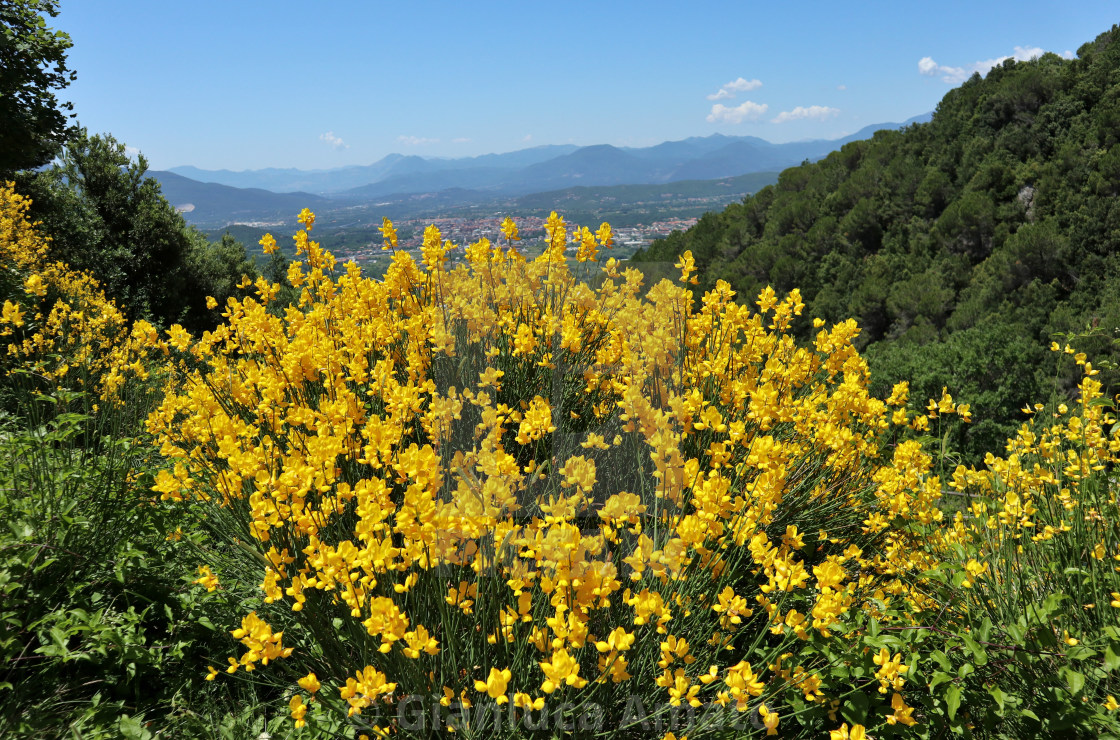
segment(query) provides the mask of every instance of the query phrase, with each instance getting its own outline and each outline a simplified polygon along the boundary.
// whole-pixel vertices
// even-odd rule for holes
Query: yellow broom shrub
[[[850,639],[852,614],[906,615],[924,601],[907,579],[933,564],[927,546],[937,530],[940,484],[918,442],[896,442],[898,428],[910,425],[902,386],[887,403],[868,396],[868,368],[851,343],[859,331],[852,321],[819,328],[811,346],[797,346],[789,330],[804,310],[798,294],[761,293],[754,307],[738,304],[724,282],[695,305],[691,290],[666,281],[646,289],[640,274],[598,254],[612,245],[610,228],[571,228],[553,213],[540,257],[528,260],[518,248],[517,226],[507,219],[501,244],[483,240],[460,249],[429,226],[418,261],[397,248],[383,280],[370,279],[354,264],[342,266],[310,236],[315,217],[305,210],[288,278],[302,292],[297,306],[273,305],[278,287],[261,278],[256,297],[227,302],[224,324],[188,347],[192,370],[148,422],[170,463],[155,488],[167,500],[204,499],[260,582],[259,607],[234,634],[247,649],[229,660],[230,673],[274,661],[291,676],[293,716],[301,725],[332,710],[365,730],[421,735],[454,727],[461,736],[498,736],[588,721],[637,738],[686,711],[696,713],[690,735],[724,731],[752,716],[771,731],[810,711],[824,716],[831,700],[851,690],[825,674],[822,659],[799,660],[799,644]],[[895,714],[905,717],[905,667],[889,656],[881,680],[895,692]],[[300,694],[293,677],[310,675],[317,692]],[[385,249],[396,248],[395,229],[385,220]],[[692,269],[688,255],[679,265],[686,286]]]

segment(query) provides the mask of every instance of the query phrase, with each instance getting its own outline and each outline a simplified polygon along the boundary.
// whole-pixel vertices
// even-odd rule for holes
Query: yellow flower
[[[510,242],[520,240],[518,228],[514,221],[510,218],[506,217],[501,224],[500,229],[504,237]]]
[[[879,652],[873,659],[874,663],[880,667],[875,674],[880,681],[880,693],[886,694],[889,688],[901,689],[905,681],[902,675],[908,672],[908,666],[902,663],[901,653],[896,653],[893,659],[886,648],[881,648]],[[901,701],[901,694],[894,693],[897,698]]]
[[[7,324],[12,324],[19,327],[24,325],[23,316],[23,312],[18,304],[13,304],[10,300],[5,300],[3,305],[2,314],[0,314],[0,323]]]
[[[767,736],[778,735],[777,728],[779,722],[779,717],[777,713],[769,710],[765,703],[759,704],[759,713],[767,730]]]
[[[603,222],[600,226],[596,233],[596,237],[601,245],[604,247],[609,248],[613,247],[614,242],[612,229],[609,223]]]
[[[691,277],[692,273],[696,271],[695,261],[690,249],[681,254],[678,262],[673,266],[682,270],[680,281],[697,285],[698,281],[695,277]]]
[[[913,707],[907,706],[901,694],[897,692],[893,694],[891,705],[894,712],[886,717],[887,721],[891,725],[899,723],[909,726],[917,725],[917,721],[912,718]]]
[[[310,672],[307,676],[299,679],[297,683],[302,688],[312,694],[316,693],[320,689],[321,685],[314,672]]]
[[[513,343],[514,347],[514,356],[532,354],[536,348],[536,340],[532,328],[525,323],[521,323],[517,328]]]
[[[481,693],[485,693],[490,697],[496,700],[496,704],[507,704],[509,700],[505,693],[509,681],[511,677],[511,671],[508,669],[499,670],[492,667],[486,681],[477,680],[474,682],[475,690]]]
[[[514,694],[513,704],[516,707],[540,711],[545,705],[545,701],[543,697],[539,697],[534,699],[527,694],[522,692],[518,692]]]
[[[611,650],[625,651],[630,649],[634,643],[636,638],[634,634],[626,631],[624,627],[616,627],[608,636],[607,641],[600,641],[595,644],[596,648],[599,652],[607,652]]]
[[[723,682],[730,688],[730,695],[736,699],[739,706],[744,706],[750,696],[759,697],[765,689],[765,685],[754,672],[749,662],[741,661],[735,665],[729,668]]]
[[[303,208],[297,218],[297,221],[304,226],[307,231],[311,231],[313,228],[315,220],[315,214],[307,208]]]
[[[678,638],[670,634],[665,642],[660,642],[661,658],[658,662],[659,667],[665,668],[672,663],[678,658],[682,659],[686,664],[690,664],[696,660],[689,652],[689,644],[685,638]]]
[[[988,569],[988,564],[979,562],[974,559],[970,559],[965,565],[966,579],[962,582],[962,586],[969,588],[973,586],[976,580],[984,576]]]
[[[847,723],[843,723],[839,729],[830,731],[830,740],[866,740],[867,736],[866,731],[863,725],[856,724],[849,730]]]
[[[904,406],[907,402],[909,391],[909,386],[908,381],[901,381],[893,386],[891,394],[886,401],[887,405],[894,406]]]
[[[203,586],[211,593],[220,587],[219,579],[212,572],[208,566],[203,565],[198,567],[197,572],[200,577],[191,582]]]
[[[1112,694],[1108,695],[1106,700],[1103,704],[1104,708],[1108,711],[1115,711],[1120,708],[1120,704]]]
[[[297,694],[293,695],[289,703],[292,718],[295,720],[295,727],[300,728],[306,726],[305,716],[307,711],[307,706],[304,704],[302,695]]]
[[[586,687],[587,681],[578,676],[580,668],[578,661],[571,657],[566,649],[560,649],[553,652],[550,661],[538,663],[547,678],[542,685],[542,689],[545,693],[550,694],[563,684],[580,688]]]
[[[382,249],[386,251],[390,249],[396,249],[398,246],[398,236],[392,222],[388,217],[383,217],[383,224],[380,229],[383,239]]]
[[[759,311],[762,313],[769,311],[777,302],[777,297],[775,292],[771,286],[767,285],[760,293],[759,297],[756,302],[759,307]]]
[[[277,243],[274,237],[270,233],[266,233],[259,241],[259,245],[261,246],[264,253],[270,255],[277,251]]]
[[[47,287],[44,283],[41,276],[37,273],[33,273],[24,281],[24,289],[26,293],[39,297],[44,296],[47,291]]]
[[[408,646],[401,650],[407,658],[418,659],[422,651],[430,655],[438,654],[439,650],[438,645],[438,640],[430,636],[426,628],[421,625],[417,625],[416,630],[404,633],[404,639]]]

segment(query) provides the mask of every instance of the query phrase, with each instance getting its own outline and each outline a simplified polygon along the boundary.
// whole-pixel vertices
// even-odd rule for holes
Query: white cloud
[[[452,143],[459,144],[467,143],[472,142],[470,138],[463,137],[453,138]]]
[[[532,134],[527,134],[520,140],[524,143],[526,143],[531,142],[533,138]]]
[[[746,120],[754,120],[765,114],[768,109],[768,104],[759,104],[748,100],[738,106],[730,107],[718,103],[712,106],[711,111],[706,120],[710,123],[725,122],[738,124]]]
[[[762,86],[761,80],[756,79],[746,80],[745,78],[740,77],[724,86],[724,88],[735,92],[745,92],[754,90]]]
[[[848,87],[844,84],[839,84],[836,89],[840,91],[846,91]]]
[[[438,138],[430,138],[399,135],[397,141],[407,146],[421,146],[440,142]]]
[[[771,122],[779,124],[794,120],[805,119],[822,119],[838,115],[841,110],[826,106],[813,105],[808,107],[798,106],[790,111],[784,111],[778,114]]]
[[[761,80],[755,79],[747,80],[741,76],[735,80],[728,83],[719,89],[716,93],[708,95],[707,99],[714,101],[733,98],[738,92],[746,92],[754,90],[762,86]]]
[[[342,139],[336,136],[333,131],[329,131],[320,135],[319,139],[336,149],[348,149],[349,145],[345,143]]]
[[[938,64],[929,56],[921,58],[918,63],[919,73],[928,76],[941,76],[942,80],[951,84],[960,83],[969,76],[969,72],[960,67],[952,67]]]
[[[128,158],[133,159],[138,157],[141,153],[140,149],[136,147],[125,145],[125,153]]]
[[[939,76],[944,82],[952,84],[959,84],[975,73],[985,75],[992,69],[1010,59],[1014,59],[1018,61],[1028,61],[1047,53],[1044,49],[1034,46],[1030,47],[1016,46],[1013,54],[974,62],[964,67],[957,67],[938,64],[933,58],[926,56],[919,60],[918,65],[919,73],[928,76]],[[1072,58],[1072,54],[1068,51],[1061,55],[1067,58]]]

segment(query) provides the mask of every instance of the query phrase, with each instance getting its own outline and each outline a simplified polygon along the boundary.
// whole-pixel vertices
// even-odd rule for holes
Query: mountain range
[[[775,172],[808,160],[818,160],[848,142],[868,138],[880,129],[896,129],[930,120],[930,113],[899,123],[875,124],[840,139],[774,144],[758,137],[713,135],[668,142],[649,147],[546,145],[505,153],[450,159],[391,154],[372,164],[321,170],[271,168],[245,171],[207,170],[186,166],[150,174],[160,181],[165,196],[192,222],[265,220],[277,214],[290,214],[294,205],[323,208],[325,197],[338,207],[413,194],[458,191],[468,201],[513,197],[580,186],[647,185],[720,179],[761,172]]]

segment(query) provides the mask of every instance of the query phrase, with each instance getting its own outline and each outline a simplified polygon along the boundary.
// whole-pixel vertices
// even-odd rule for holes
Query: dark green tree
[[[38,167],[52,160],[72,131],[72,103],[59,101],[56,93],[69,85],[77,75],[67,67],[66,52],[73,45],[68,35],[48,28],[44,15],[54,17],[58,14],[57,0],[0,0],[0,177],[21,169]]]
[[[1078,372],[1046,362],[1050,341],[1072,333],[1074,346],[1088,352],[1110,397],[1120,390],[1120,235],[1120,26],[1114,26],[1066,60],[1048,53],[1037,60],[1005,62],[985,76],[975,75],[943,98],[929,123],[877,133],[870,139],[850,143],[820,161],[783,171],[778,183],[719,213],[706,214],[692,229],[658,241],[633,256],[633,262],[670,264],[690,249],[698,266],[696,301],[721,278],[748,304],[766,284],[781,294],[799,287],[809,315],[831,322],[855,317],[861,327],[858,345],[868,353],[877,390],[887,391],[895,380],[910,379],[914,397],[938,397],[943,385],[961,402],[973,404],[974,424],[952,432],[970,462],[983,450],[999,450],[1001,438],[1023,421],[1018,409],[1048,385],[1035,376],[1042,364],[1050,366],[1066,396],[1072,396]],[[807,342],[811,337],[807,322],[793,325]]]
[[[80,130],[61,154],[59,163],[47,170],[21,175],[17,187],[33,199],[32,215],[52,238],[52,257],[93,275],[132,318],[145,318],[165,326],[178,322],[191,329],[208,329],[218,322],[218,313],[206,307],[205,297],[212,296],[222,303],[236,291],[242,275],[256,276],[256,272],[242,245],[230,236],[213,245],[202,234],[187,226],[181,215],[161,195],[159,182],[145,176],[148,162],[140,155],[135,162],[126,155],[124,144],[108,135],[90,137]]]

